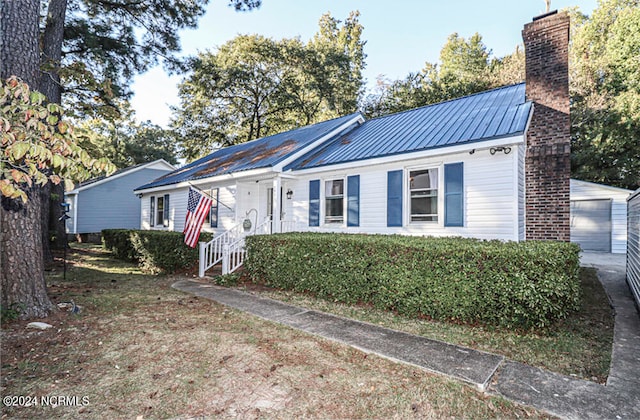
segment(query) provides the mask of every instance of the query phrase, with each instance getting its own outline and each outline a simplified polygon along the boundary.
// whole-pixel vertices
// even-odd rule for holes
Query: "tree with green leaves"
[[[416,73],[411,73],[404,79],[385,83],[379,86],[376,92],[368,96],[363,105],[364,113],[369,117],[379,116],[440,102],[485,90],[492,87],[493,79],[491,75],[492,69],[503,68],[502,62],[490,58],[491,53],[484,44],[480,35],[476,33],[467,40],[454,32],[448,38],[441,50],[439,64],[427,62],[422,70]]]
[[[64,104],[69,116],[78,119],[103,118],[110,121],[120,118],[121,109],[117,106],[132,95],[130,89],[132,77],[161,62],[168,68],[181,69],[181,60],[175,56],[180,49],[178,33],[180,29],[196,27],[199,17],[203,15],[209,0],[174,0],[142,1],[120,0],[40,0],[40,8],[47,13],[40,23],[40,38],[41,74],[37,85],[30,85],[44,93],[49,102]],[[50,260],[49,243],[49,207],[53,214],[52,221],[60,216],[60,204],[64,192],[61,187],[46,185],[43,190],[43,242],[45,259]],[[260,6],[260,0],[229,0],[229,5],[238,10],[249,10]],[[58,238],[57,248],[63,246],[64,229],[62,224],[54,224],[52,231],[57,231],[52,237]]]
[[[112,98],[128,94],[126,87],[132,74],[147,68],[161,57],[169,60],[178,47],[176,29],[194,26],[207,1],[180,0],[176,1],[134,2],[125,0],[52,0],[48,2],[36,0],[0,1],[0,79],[4,80],[0,96],[2,111],[0,126],[2,137],[2,153],[0,157],[0,181],[2,194],[0,214],[0,277],[2,310],[14,310],[23,318],[46,317],[54,308],[47,295],[44,281],[42,212],[42,186],[57,182],[62,178],[82,180],[87,170],[111,168],[106,162],[93,159],[79,147],[70,123],[62,119],[62,110],[55,102],[72,103],[76,116],[91,114],[110,108]],[[241,9],[259,6],[259,0],[232,0],[231,4]],[[40,10],[48,10],[45,19],[40,21]],[[36,87],[46,92],[46,96],[33,91]]]
[[[571,75],[572,165],[572,176],[576,178],[631,189],[638,189],[640,180],[640,0],[601,0],[592,16],[573,20],[575,25],[570,53],[571,59]]]
[[[241,35],[224,44],[216,52],[206,51],[189,61],[190,73],[179,86],[180,106],[174,108],[172,124],[180,139],[183,155],[189,160],[210,153],[214,147],[221,147],[251,140],[356,111],[359,97],[363,90],[362,69],[364,65],[363,43],[360,39],[362,27],[358,22],[358,14],[353,12],[343,24],[329,15],[323,16],[320,21],[320,30],[312,40],[305,44],[298,39],[285,39],[278,41],[258,35]]]
[[[78,140],[71,125],[62,119],[62,108],[56,104],[45,104],[45,96],[38,92],[30,90],[28,85],[20,81],[14,76],[2,82],[0,89],[0,106],[2,113],[0,120],[0,130],[2,149],[0,157],[0,191],[1,195],[0,222],[0,260],[2,267],[0,274],[0,284],[2,291],[0,304],[3,310],[13,310],[23,318],[33,318],[46,317],[54,308],[47,295],[45,285],[41,241],[42,236],[40,218],[41,195],[40,188],[48,183],[61,184],[64,179],[85,179],[94,173],[116,169],[105,159],[96,160],[78,145]],[[12,68],[17,72],[21,72],[19,68]]]
[[[118,100],[127,98],[132,94],[129,87],[134,74],[142,73],[162,61],[169,67],[179,69],[181,61],[175,54],[180,51],[178,30],[188,28],[196,28],[199,19],[205,12],[209,0],[167,0],[145,1],[116,0],[41,0],[41,8],[47,12],[40,29],[42,40],[42,75],[39,85],[40,90],[53,102],[64,101],[65,105],[71,105],[75,116],[81,117],[112,116],[118,113]],[[260,6],[260,0],[229,0],[229,5],[239,10],[248,10]]]
[[[77,129],[86,135],[81,145],[93,156],[107,158],[119,169],[159,159],[163,159],[172,164],[176,164],[178,152],[176,146],[176,139],[171,130],[167,130],[148,121],[140,123],[135,120],[135,114],[128,103],[118,104],[121,110],[119,118],[109,120],[100,118],[87,120],[78,125]]]

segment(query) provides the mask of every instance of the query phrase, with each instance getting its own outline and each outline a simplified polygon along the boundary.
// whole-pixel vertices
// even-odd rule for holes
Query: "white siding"
[[[182,232],[184,228],[184,224],[186,217],[188,194],[188,187],[177,189],[169,189],[145,194],[142,199],[141,214],[141,229],[169,230]],[[218,210],[218,228],[211,228],[208,222],[204,224],[202,230],[206,232],[220,233],[232,227],[236,224],[235,210],[235,202],[236,188],[235,184],[227,184],[216,186],[199,186],[203,191],[208,192],[213,188],[219,188],[219,200],[220,202]],[[149,223],[150,199],[151,196],[162,196],[165,194],[170,194],[170,220],[168,228],[157,226],[151,227]]]
[[[571,179],[570,200],[591,200],[612,199],[611,214],[612,230],[611,247],[612,253],[625,253],[627,242],[627,205],[626,201],[632,191],[589,182]]]
[[[640,190],[639,188],[628,201],[628,243],[626,271],[627,277],[627,282],[633,294],[636,304],[640,306]]]
[[[298,181],[290,185],[294,193],[293,201],[289,199],[292,217],[306,230],[373,233],[392,233],[416,235],[445,236],[462,236],[486,239],[519,240],[520,228],[518,224],[519,214],[517,190],[519,166],[518,153],[490,155],[489,150],[476,150],[473,155],[467,152],[435,157],[400,161],[369,166],[356,166],[361,163],[356,162],[351,169],[323,171],[299,176]],[[321,188],[321,226],[317,228],[308,228],[308,215],[309,181],[314,179],[327,180],[337,178],[345,178],[350,175],[360,175],[360,227],[332,226],[322,226],[324,211],[323,188]],[[409,223],[408,210],[407,176],[410,170],[421,168],[439,168],[439,195],[438,223]],[[444,181],[443,172],[444,164],[464,161],[464,227],[444,227]],[[391,228],[387,226],[387,171],[404,169],[404,180],[403,227]]]
[[[524,145],[520,145],[517,149],[518,155],[518,169],[517,167],[518,175],[518,223],[519,229],[518,236],[520,241],[526,240],[526,218],[525,214],[526,208],[526,195],[525,172],[525,151],[526,149]]]

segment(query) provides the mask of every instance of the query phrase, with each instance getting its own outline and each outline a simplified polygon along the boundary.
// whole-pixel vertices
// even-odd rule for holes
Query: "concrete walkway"
[[[479,390],[538,408],[556,416],[569,419],[640,419],[640,319],[625,281],[624,255],[584,253],[581,260],[583,265],[596,267],[616,313],[613,354],[610,375],[606,386],[554,373],[509,360],[497,355],[405,333],[366,323],[294,306],[234,289],[230,289],[192,280],[184,280],[174,283],[174,288],[250,313],[256,316],[355,347],[363,351],[408,364],[476,386]]]

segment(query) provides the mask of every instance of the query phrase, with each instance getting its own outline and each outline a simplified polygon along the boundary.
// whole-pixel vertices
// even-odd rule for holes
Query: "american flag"
[[[184,231],[185,237],[184,241],[190,248],[195,248],[199,238],[202,225],[212,205],[212,200],[205,196],[195,189],[190,187],[189,192],[187,209],[187,213]]]

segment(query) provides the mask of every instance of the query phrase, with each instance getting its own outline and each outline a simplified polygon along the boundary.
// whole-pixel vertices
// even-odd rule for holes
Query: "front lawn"
[[[3,418],[75,418],[97,419],[134,418],[352,418],[549,418],[542,412],[478,392],[470,386],[365,353],[358,350],[282,326],[173,290],[170,286],[180,276],[156,276],[144,274],[134,265],[112,259],[109,254],[97,247],[74,245],[65,282],[59,265],[48,274],[48,284],[51,297],[55,303],[73,301],[83,309],[77,316],[64,311],[44,320],[54,327],[45,331],[26,330],[26,322],[10,322],[2,325],[1,355],[2,396],[65,397],[59,406],[2,407]],[[355,307],[341,310],[378,316],[389,322],[398,322],[395,317]],[[315,305],[326,305],[321,302],[308,302]]]

